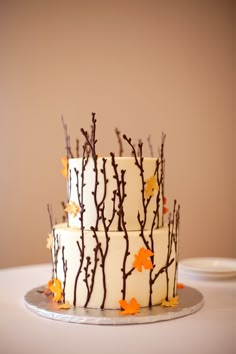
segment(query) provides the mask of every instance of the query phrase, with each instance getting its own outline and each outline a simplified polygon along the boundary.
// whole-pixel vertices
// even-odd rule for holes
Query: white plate
[[[183,260],[179,262],[179,268],[180,272],[185,273],[183,274],[198,276],[208,278],[230,278],[236,276],[236,259],[230,258],[218,258],[210,257],[208,258],[204,257],[202,258],[191,258]]]

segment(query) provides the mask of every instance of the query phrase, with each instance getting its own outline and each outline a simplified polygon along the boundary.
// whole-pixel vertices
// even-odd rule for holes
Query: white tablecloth
[[[168,353],[195,354],[236,354],[236,279],[231,279],[216,281],[190,279],[180,273],[179,281],[196,288],[203,294],[205,303],[202,309],[191,315],[173,320],[140,325],[107,326],[101,325],[76,324],[51,320],[37,315],[24,307],[24,295],[33,288],[47,283],[51,273],[51,265],[35,265],[30,266],[0,270],[0,354],[7,354],[48,354],[70,354],[74,353],[89,354],[95,353],[110,354],[120,353],[129,354],[163,354]]]

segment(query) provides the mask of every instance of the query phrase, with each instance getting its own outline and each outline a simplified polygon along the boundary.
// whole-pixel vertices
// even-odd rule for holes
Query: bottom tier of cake
[[[62,301],[68,301],[71,305],[84,307],[114,309],[118,309],[120,300],[130,301],[133,297],[141,307],[156,305],[161,303],[164,299],[168,300],[176,295],[177,271],[177,235],[167,226],[152,231],[148,230],[143,232],[137,231],[122,232],[110,231],[84,231],[68,227],[64,224],[58,224],[53,227],[52,244],[53,278],[58,279],[61,285]]]

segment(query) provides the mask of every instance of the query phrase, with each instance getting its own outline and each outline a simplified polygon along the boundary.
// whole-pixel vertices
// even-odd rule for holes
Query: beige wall
[[[118,150],[114,132],[116,126],[137,140],[141,136],[144,140],[151,132],[153,144],[157,150],[162,130],[167,133],[166,150],[167,167],[166,180],[167,198],[177,198],[181,205],[181,228],[180,257],[203,256],[236,256],[235,243],[235,187],[235,117],[233,113],[233,30],[232,23],[233,1],[222,0],[170,1],[159,0],[153,1],[22,1],[0,0],[0,7],[0,152],[1,179],[0,188],[0,267],[45,262],[50,260],[45,240],[50,229],[46,206],[48,202],[53,204],[54,218],[60,221],[62,214],[61,201],[65,199],[65,181],[60,174],[60,158],[64,153],[64,140],[61,120],[61,113],[67,121],[73,140],[80,135],[79,128],[90,126],[90,112],[97,111],[99,150],[102,154]]]
[[[233,184],[232,188],[233,194],[233,201],[234,207],[236,204],[236,151],[236,1],[233,1],[232,15],[233,21],[233,36],[232,34],[233,42],[233,71],[232,75],[233,87],[233,137],[233,153],[232,151],[233,157],[232,161],[233,171]],[[233,215],[233,229],[232,242],[232,246],[234,254],[235,256],[236,250],[236,214],[234,210]]]

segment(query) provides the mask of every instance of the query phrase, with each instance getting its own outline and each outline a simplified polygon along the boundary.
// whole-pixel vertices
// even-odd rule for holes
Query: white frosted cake
[[[92,114],[92,129],[91,136],[85,131],[81,129],[84,140],[81,157],[72,157],[68,136],[66,129],[67,156],[64,160],[65,167],[64,174],[67,179],[67,201],[65,208],[68,218],[66,223],[53,225],[48,244],[52,254],[53,272],[48,288],[53,294],[54,301],[70,306],[87,307],[105,309],[123,309],[123,313],[134,314],[142,307],[150,307],[155,305],[177,303],[178,236],[179,232],[179,207],[174,200],[170,213],[167,208],[167,201],[164,190],[165,163],[164,156],[164,134],[162,138],[160,152],[158,157],[143,157],[141,141],[136,149],[131,139],[123,135],[123,141],[130,149],[130,157],[117,156],[112,152],[109,157],[101,157],[96,154],[96,123],[95,114]]]

